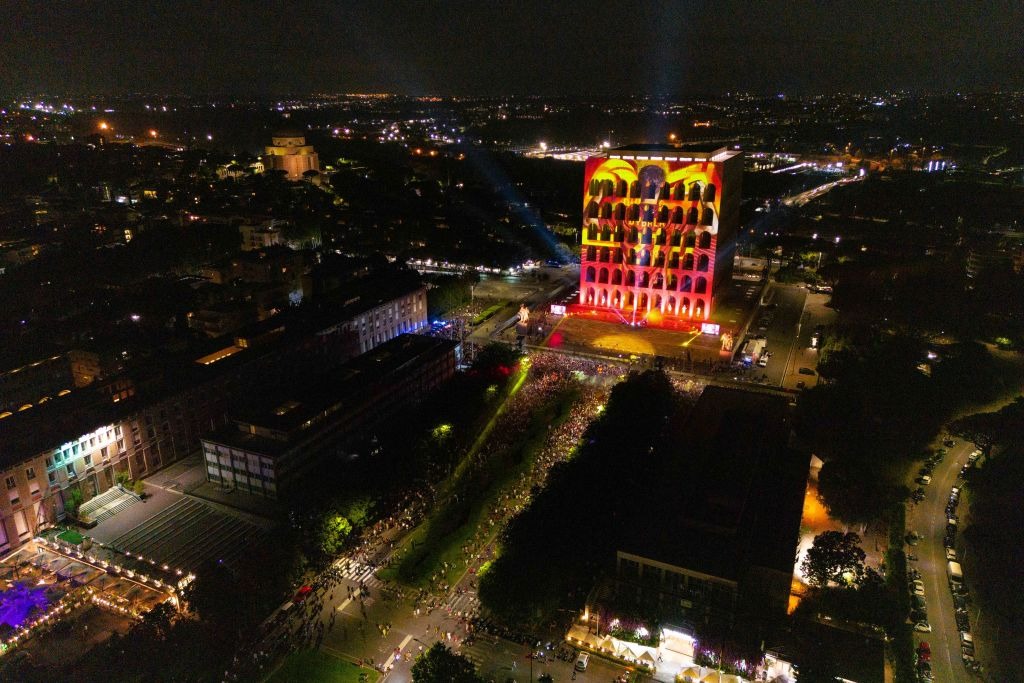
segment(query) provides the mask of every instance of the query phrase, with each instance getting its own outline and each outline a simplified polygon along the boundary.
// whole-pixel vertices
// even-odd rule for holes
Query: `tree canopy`
[[[441,643],[436,643],[418,656],[411,670],[412,678],[415,683],[479,683],[481,679],[477,676],[473,663],[466,657],[453,651]]]
[[[832,583],[843,585],[858,584],[864,575],[864,562],[866,555],[860,545],[860,536],[851,532],[827,531],[815,537],[812,548],[808,550],[801,568],[811,585],[817,587],[824,587]]]

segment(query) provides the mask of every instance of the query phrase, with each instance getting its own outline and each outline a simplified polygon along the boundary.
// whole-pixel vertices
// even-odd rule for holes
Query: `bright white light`
[[[546,151],[548,148],[547,142],[541,141],[539,144],[541,150]]]

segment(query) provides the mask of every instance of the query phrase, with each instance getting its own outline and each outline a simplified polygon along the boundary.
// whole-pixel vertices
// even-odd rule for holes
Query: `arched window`
[[[645,228],[641,236],[641,243],[647,245],[652,244],[652,232],[650,228]]]
[[[595,281],[596,277],[596,271],[594,267],[587,267],[585,278],[586,282],[591,283]]]
[[[620,221],[625,219],[626,209],[624,204],[619,203],[615,205],[614,214],[614,219]]]
[[[697,270],[701,272],[707,272],[709,268],[709,258],[707,254],[701,254],[697,261]]]
[[[709,203],[713,203],[716,198],[716,188],[714,184],[708,184],[704,191],[704,202]]]
[[[677,207],[673,210],[670,222],[674,224],[683,224],[683,211],[682,207]]]
[[[690,185],[688,200],[691,201],[699,201],[701,196],[699,183],[695,182]]]
[[[633,292],[629,292],[627,296],[627,300],[626,307],[631,308],[635,307],[635,296]]]
[[[599,256],[599,261],[607,263],[609,260],[610,254],[609,249],[605,247],[600,249]]]
[[[612,205],[608,203],[603,203],[600,208],[600,218],[605,219],[610,219],[612,216]]]
[[[598,195],[600,192],[600,182],[597,178],[590,180],[588,192],[591,195]]]
[[[702,277],[698,277],[695,284],[695,293],[700,294],[705,294],[707,290],[707,282],[706,278]]]
[[[596,258],[597,251],[595,246],[591,245],[586,247],[586,261],[595,261],[597,257]]]
[[[586,218],[597,218],[599,213],[599,207],[596,201],[592,201],[588,203],[586,214]]]
[[[684,182],[679,182],[674,186],[673,191],[673,199],[677,201],[685,200],[685,196],[686,192]]]
[[[699,319],[704,319],[705,315],[705,303],[703,299],[698,299],[695,304],[694,312],[694,316]]]
[[[668,207],[663,205],[658,212],[658,223],[663,224],[668,223],[669,217],[669,211]]]
[[[667,300],[667,309],[670,314],[675,315],[677,311],[676,312],[676,308],[677,302],[675,296],[669,296]]]
[[[653,222],[655,215],[655,209],[654,205],[648,205],[643,206],[643,213],[642,220],[646,222]]]
[[[634,181],[630,183],[630,187],[629,198],[640,198],[640,185],[639,181]]]
[[[639,306],[640,310],[647,310],[649,307],[649,299],[648,294],[645,292],[640,295]]]
[[[694,248],[696,245],[696,238],[694,233],[691,232],[686,234],[684,242],[684,248]]]
[[[670,257],[669,262],[669,268],[674,269],[679,268],[679,252],[673,252]]]
[[[664,286],[664,276],[660,273],[656,273],[653,279],[652,287],[658,289],[662,289]]]
[[[612,303],[613,307],[617,308],[621,308],[622,302],[622,292],[619,290],[615,290],[612,299]]]
[[[693,282],[691,276],[687,275],[683,275],[682,279],[682,283],[678,291],[685,292],[692,292]],[[684,301],[688,301],[686,298]]]
[[[601,268],[598,275],[598,284],[608,284],[608,280],[609,276],[607,268]]]
[[[654,244],[660,246],[664,246],[666,243],[666,234],[667,230],[663,228],[658,230],[655,236],[655,240]]]
[[[662,310],[663,303],[663,299],[661,295],[656,295],[654,299],[654,308],[658,310]]]
[[[713,209],[709,208],[705,208],[702,215],[702,219],[701,223],[705,226],[712,226],[714,222],[714,213]]]
[[[698,221],[698,209],[695,207],[691,207],[687,213],[687,223],[695,225]]]
[[[593,287],[586,289],[586,297],[584,303],[589,305],[593,305],[595,300],[595,291]]]
[[[679,314],[684,315],[689,314],[691,306],[691,300],[687,297],[683,297],[681,303]]]
[[[655,258],[654,262],[654,266],[659,268],[663,268],[665,263],[665,255],[664,251],[659,250]]]
[[[629,249],[628,254],[628,264],[635,265],[637,257],[635,249]]]
[[[607,290],[601,289],[599,295],[598,305],[604,307],[608,306],[608,294]]]
[[[631,243],[637,243],[639,240],[639,235],[638,231],[636,227],[632,227],[629,231],[627,241]]]
[[[616,269],[612,272],[611,281],[611,285],[621,285],[622,281],[622,270]]]
[[[669,274],[667,285],[667,289],[675,291],[678,287],[678,278],[676,274]]]
[[[627,196],[627,184],[625,180],[619,179],[616,184],[615,192],[616,196],[623,197]]]
[[[635,287],[635,271],[629,270],[626,274],[626,287]]]
[[[699,241],[699,247],[703,249],[711,249],[711,235],[710,231],[704,231],[700,234]]]
[[[646,249],[642,249],[638,255],[638,265],[646,267],[650,265],[651,257],[650,250]]]
[[[673,231],[671,241],[671,247],[678,247],[681,245],[682,235],[682,231],[678,229]]]
[[[601,235],[600,239],[603,241],[610,241],[612,233],[611,227],[607,223],[602,226],[601,231]]]
[[[643,188],[642,199],[655,199],[657,195],[658,187],[653,180],[648,180]]]
[[[624,231],[621,225],[616,225],[614,232],[613,241],[618,242],[622,242],[624,239]]]
[[[596,240],[598,233],[596,226],[594,224],[590,224],[587,229],[587,240]]]
[[[639,287],[644,288],[648,288],[650,284],[649,272],[645,271],[641,271],[640,276],[639,283]]]
[[[640,205],[636,204],[628,206],[627,215],[627,220],[632,221],[638,221],[640,217]]]
[[[691,253],[686,253],[684,257],[683,261],[682,270],[693,270],[694,264],[694,255]]]
[[[668,183],[663,183],[659,189],[658,198],[662,200],[670,200],[670,189]]]

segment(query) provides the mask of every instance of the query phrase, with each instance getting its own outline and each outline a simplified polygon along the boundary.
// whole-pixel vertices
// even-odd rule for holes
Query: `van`
[[[947,570],[950,581],[955,584],[959,584],[962,583],[963,579],[962,567],[957,561],[949,561],[947,564]]]
[[[580,653],[576,661],[574,666],[575,670],[581,672],[585,671],[589,662],[590,653]]]

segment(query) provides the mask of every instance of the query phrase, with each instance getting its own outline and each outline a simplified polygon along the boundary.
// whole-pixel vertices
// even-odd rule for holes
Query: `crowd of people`
[[[411,602],[412,617],[428,617],[425,635],[433,635],[456,648],[472,641],[475,623],[479,623],[476,572],[494,556],[496,539],[508,523],[526,506],[537,487],[543,487],[552,467],[572,456],[592,420],[598,416],[608,398],[610,387],[631,369],[628,364],[555,353],[535,352],[529,357],[530,367],[527,382],[509,399],[486,443],[477,453],[470,467],[482,467],[502,450],[521,446],[522,436],[539,414],[544,414],[561,396],[572,396],[565,419],[548,425],[542,445],[534,452],[524,475],[515,479],[493,499],[474,535],[461,547],[461,556],[454,567],[445,561],[432,576],[427,587],[415,593]],[[240,673],[261,669],[267,661],[293,650],[320,646],[325,636],[336,628],[337,604],[346,599],[359,603],[361,617],[356,626],[365,641],[367,625],[366,599],[371,593],[366,585],[349,585],[341,572],[346,562],[359,562],[375,570],[396,560],[396,542],[423,519],[425,512],[436,504],[436,489],[427,483],[417,490],[409,490],[395,507],[395,511],[365,529],[358,545],[309,584],[312,589],[302,602],[278,613],[267,629],[261,642],[245,648],[246,654],[224,678],[241,681]],[[701,379],[676,379],[672,383],[682,395],[696,399],[706,384]],[[406,597],[399,589],[385,585],[377,591],[382,599]],[[458,601],[463,609],[453,609],[456,598],[468,593],[470,599]],[[390,630],[390,624],[376,624],[382,636]],[[383,670],[382,662],[366,661],[370,665]],[[462,582],[449,578],[455,575],[466,577]]]

